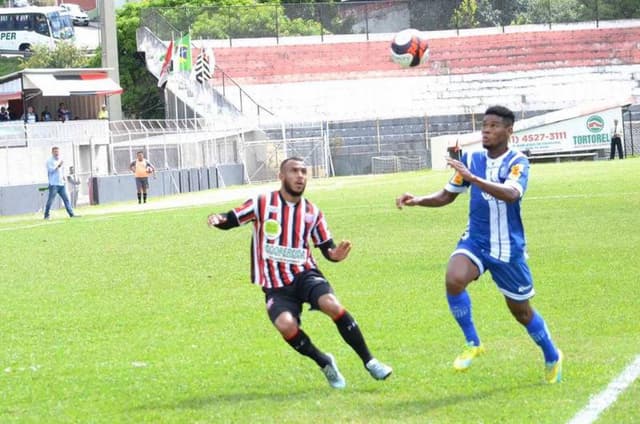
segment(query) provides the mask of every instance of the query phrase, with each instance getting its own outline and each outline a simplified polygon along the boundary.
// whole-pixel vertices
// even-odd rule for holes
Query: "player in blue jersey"
[[[541,315],[532,308],[529,299],[535,295],[531,273],[527,263],[526,244],[520,209],[521,200],[527,188],[529,169],[529,161],[525,155],[508,147],[515,117],[512,111],[502,106],[494,106],[487,109],[484,115],[482,127],[482,142],[484,150],[463,153],[460,161],[449,157],[446,162],[456,171],[444,189],[430,195],[418,197],[407,192],[396,199],[396,207],[411,206],[438,207],[452,203],[460,193],[470,189],[470,198],[468,226],[450,257],[446,273],[446,289],[449,308],[462,330],[466,339],[465,349],[455,360],[453,366],[458,372],[467,370],[474,359],[485,351],[472,320],[471,301],[466,287],[488,270],[500,291],[504,295],[508,308],[517,321],[523,325],[533,340],[542,350],[545,362],[545,380],[549,383],[561,382],[563,357],[562,353],[554,344],[548,329]]]

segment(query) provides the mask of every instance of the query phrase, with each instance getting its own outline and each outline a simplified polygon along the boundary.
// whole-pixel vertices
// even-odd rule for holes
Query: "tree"
[[[512,19],[512,24],[542,24],[558,22],[574,22],[585,19],[584,16],[585,12],[584,7],[578,0],[527,0],[521,2],[522,5]],[[585,18],[590,20],[591,18]]]
[[[92,60],[92,56],[88,55],[87,50],[83,48],[79,48],[70,42],[64,41],[56,44],[55,48],[51,49],[45,45],[37,45],[33,46],[31,55],[26,57],[22,62],[22,68],[78,68],[95,67],[96,62]]]
[[[587,19],[595,19],[597,18],[601,20],[614,19],[629,19],[640,18],[640,2],[637,0],[579,0],[579,3],[583,6],[582,9],[583,14],[580,18]]]
[[[478,5],[476,0],[462,0],[459,6],[455,10],[451,18],[451,23],[453,27],[458,28],[472,28],[477,27],[479,23],[477,17]]]
[[[290,19],[285,12],[281,0],[262,0],[256,4],[255,0],[145,0],[135,3],[128,3],[118,10],[117,23],[117,31],[119,59],[120,83],[124,90],[122,97],[122,108],[125,116],[143,118],[164,118],[164,103],[162,92],[157,87],[157,80],[147,70],[143,59],[137,53],[136,32],[141,23],[141,13],[149,13],[150,8],[157,8],[158,13],[153,16],[162,24],[164,32],[161,37],[171,38],[171,32],[178,32],[174,36],[191,31],[192,39],[203,38],[254,37],[282,35],[320,34],[320,25],[316,22],[296,17]],[[342,21],[337,20],[335,12],[332,18],[333,25],[340,25]]]

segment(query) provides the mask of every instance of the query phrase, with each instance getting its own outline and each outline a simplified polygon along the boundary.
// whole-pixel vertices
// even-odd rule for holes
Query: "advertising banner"
[[[621,108],[617,107],[599,112],[524,130],[514,131],[510,145],[519,150],[528,150],[533,153],[589,150],[610,148],[610,141],[614,126],[614,120],[618,120],[618,131],[621,131],[622,123],[622,117]]]

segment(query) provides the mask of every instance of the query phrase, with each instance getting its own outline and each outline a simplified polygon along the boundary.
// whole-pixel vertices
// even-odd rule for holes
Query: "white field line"
[[[617,399],[634,381],[640,377],[640,355],[638,355],[632,363],[624,369],[622,373],[611,382],[604,391],[591,398],[589,404],[575,415],[567,424],[590,424],[597,420],[600,414],[611,405],[616,402]]]

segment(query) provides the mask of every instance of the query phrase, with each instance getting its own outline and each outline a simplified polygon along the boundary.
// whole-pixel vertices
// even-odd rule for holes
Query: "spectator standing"
[[[155,172],[155,168],[149,161],[144,158],[144,154],[141,150],[136,153],[136,160],[132,161],[130,165],[130,170],[134,173],[136,182],[137,194],[138,204],[147,203],[147,191],[149,186],[148,177]]]
[[[44,122],[47,122],[52,120],[52,116],[50,112],[48,110],[48,106],[44,106],[44,108],[42,112],[41,113],[40,120]]]
[[[22,118],[25,123],[30,123],[28,124],[36,123],[38,120],[38,116],[36,112],[34,110],[33,106],[27,106],[27,111],[23,114]]]
[[[104,120],[108,120],[109,118],[109,116],[106,104],[102,104],[97,116],[98,119]]]
[[[72,119],[71,113],[69,109],[68,110],[64,102],[61,102],[57,111],[57,119],[60,121],[64,122]]]
[[[59,195],[63,202],[68,215],[72,218],[76,216],[70,203],[65,186],[63,167],[64,162],[60,155],[59,147],[55,146],[51,150],[52,156],[47,161],[46,165],[49,183],[48,188],[49,194],[44,213],[44,219],[47,220],[50,218],[50,212],[51,206],[56,195]]]
[[[10,116],[8,111],[6,107],[2,106],[1,108],[0,106],[0,121],[8,121],[10,120]]]
[[[621,134],[622,130],[618,120],[614,119],[614,123],[611,135],[610,161],[614,159],[616,150],[618,151],[618,155],[619,159],[623,159],[623,155],[622,140]]]
[[[69,186],[70,198],[71,203],[73,208],[75,208],[77,204],[78,195],[80,182],[80,179],[76,176],[75,171],[73,166],[69,166],[69,174],[67,177],[67,182]]]

